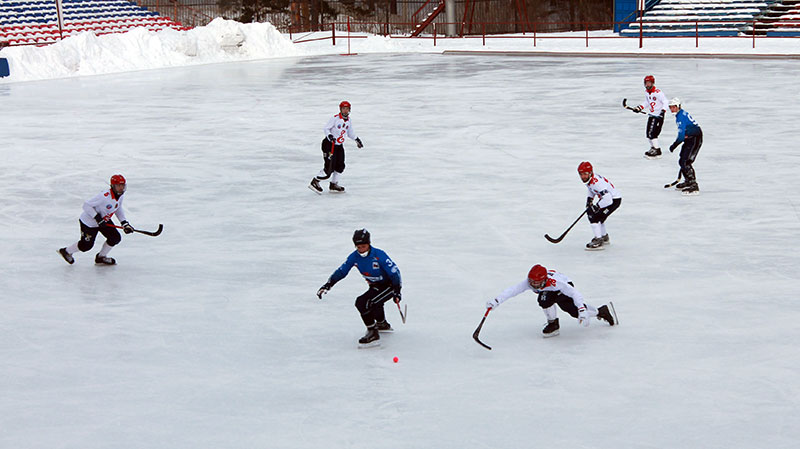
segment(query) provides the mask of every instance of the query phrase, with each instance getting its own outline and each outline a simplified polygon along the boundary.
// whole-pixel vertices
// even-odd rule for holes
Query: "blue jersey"
[[[329,278],[329,283],[334,284],[346,277],[353,266],[357,266],[360,273],[369,284],[389,282],[395,287],[401,287],[401,276],[398,268],[395,264],[383,250],[374,247],[370,247],[369,253],[365,256],[360,255],[357,251],[353,251],[346,260]]]
[[[676,113],[676,122],[678,129],[678,134],[675,143],[678,144],[684,141],[686,136],[695,136],[701,134],[701,129],[695,120],[685,110],[681,109]]]

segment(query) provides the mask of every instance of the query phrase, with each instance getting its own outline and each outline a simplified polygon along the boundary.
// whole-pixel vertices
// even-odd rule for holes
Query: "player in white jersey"
[[[323,169],[311,180],[309,188],[319,194],[324,192],[319,182],[330,178],[329,191],[336,193],[343,193],[345,189],[338,184],[345,167],[345,154],[343,144],[346,136],[355,141],[358,148],[362,148],[363,144],[360,138],[356,136],[350,116],[351,104],[345,100],[339,104],[340,113],[335,115],[328,121],[323,130],[325,137],[322,141],[321,145],[324,161]]]
[[[594,173],[591,163],[584,161],[579,164],[578,171],[581,180],[586,183],[588,192],[586,202],[587,214],[594,236],[594,237],[586,246],[586,250],[602,250],[604,245],[610,245],[610,240],[605,225],[606,220],[621,204],[622,199],[621,194],[608,179],[598,174]],[[594,204],[594,197],[599,197],[597,204]]]
[[[646,131],[646,135],[650,145],[650,149],[645,154],[645,158],[656,159],[661,157],[661,149],[659,145],[658,140],[663,124],[666,112],[668,108],[668,101],[666,95],[660,90],[655,87],[655,79],[653,75],[649,75],[644,78],[644,84],[646,92],[645,102],[633,108],[634,111],[639,112],[644,110],[648,115],[648,119]]]
[[[549,270],[538,264],[532,267],[528,274],[527,279],[506,289],[495,298],[487,302],[487,308],[494,309],[507,300],[528,290],[538,294],[538,304],[543,309],[548,322],[542,331],[545,338],[559,335],[559,323],[556,306],[557,305],[565,312],[577,319],[582,326],[589,326],[590,318],[595,317],[600,320],[604,320],[612,326],[617,322],[606,304],[596,308],[586,303],[570,279],[566,276],[553,270]]]
[[[120,174],[114,174],[110,180],[110,188],[102,192],[85,202],[83,206],[83,212],[79,219],[81,231],[81,240],[67,247],[58,249],[58,253],[70,264],[74,263],[73,254],[78,251],[87,252],[93,247],[96,236],[99,231],[106,238],[106,242],[95,258],[95,263],[99,265],[112,265],[116,263],[114,259],[107,256],[111,249],[121,241],[121,237],[116,228],[112,226],[112,217],[116,214],[124,231],[127,235],[135,231],[127,221],[122,207],[123,195],[126,190],[126,179]]]

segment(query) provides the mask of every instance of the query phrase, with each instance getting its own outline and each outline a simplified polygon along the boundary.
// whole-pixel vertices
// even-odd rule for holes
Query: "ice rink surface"
[[[5,448],[681,448],[791,448],[800,437],[798,254],[794,248],[800,228],[797,62],[670,59],[525,58],[421,54],[297,58],[214,65],[0,86],[3,141],[0,183],[0,447]],[[383,337],[381,348],[356,349],[364,328],[352,302],[366,287],[355,271],[320,301],[314,293],[352,250],[351,234],[363,226],[401,268],[409,319],[403,326],[392,302],[385,309],[397,332]],[[705,134],[695,167],[702,195],[690,198],[662,187],[677,175],[677,153],[646,161],[645,117],[622,109],[620,99],[643,100],[642,76],[652,73],[668,97],[680,97]],[[495,349],[481,349],[470,337],[489,299],[523,278],[536,262],[567,274],[593,306],[613,299],[622,325],[612,328],[598,322],[585,329],[561,311],[561,336],[545,340],[540,336],[545,319],[531,292],[512,299],[490,314],[480,336]],[[114,172],[129,179],[125,202],[129,222],[143,230],[165,224],[162,236],[127,235],[111,253],[119,265],[99,268],[92,263],[100,244],[68,266],[55,251],[78,240],[81,202],[104,189]],[[584,220],[557,246],[542,237],[559,234],[582,212],[586,191],[575,170],[584,159],[623,192],[623,205],[607,222],[612,246],[603,252],[583,251],[592,231]],[[305,187],[321,165],[322,126],[344,98],[353,103],[352,120],[365,149],[348,142],[344,195],[315,195]],[[676,135],[673,115],[668,115],[660,142],[665,151]]]

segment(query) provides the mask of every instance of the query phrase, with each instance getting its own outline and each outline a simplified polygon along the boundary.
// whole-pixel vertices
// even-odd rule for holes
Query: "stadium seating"
[[[44,45],[53,43],[60,39],[86,31],[90,31],[97,35],[126,32],[132,29],[142,27],[152,31],[157,31],[169,28],[179,30],[190,29],[169,18],[148,10],[126,0],[62,0],[63,27],[59,29],[56,4],[55,0],[17,0],[0,2],[0,40],[12,45]]]
[[[736,36],[747,33],[752,27],[752,22],[766,10],[771,2],[766,1],[720,0],[662,0],[643,16],[641,26],[642,34],[649,37],[656,36],[666,37],[673,36],[693,36],[697,33],[701,36]],[[623,36],[640,36],[640,22],[631,23],[619,33]]]

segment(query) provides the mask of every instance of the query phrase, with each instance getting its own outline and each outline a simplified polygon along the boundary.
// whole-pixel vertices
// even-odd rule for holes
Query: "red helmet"
[[[649,91],[654,88],[655,84],[655,80],[654,76],[650,75],[648,75],[644,77],[644,82],[643,82],[647,90]],[[652,83],[650,87],[648,89],[647,84],[648,81]]]
[[[347,101],[342,101],[339,106],[341,110],[343,107],[351,108],[351,104]]]
[[[113,185],[122,184],[126,184],[126,180],[123,175],[119,174],[114,174],[110,179],[110,184]]]
[[[531,286],[535,288],[540,288],[544,287],[547,277],[547,269],[541,265],[537,264],[532,267],[528,274],[528,281]]]
[[[577,169],[579,173],[586,173],[593,174],[593,168],[590,162],[586,161],[584,161],[579,164],[578,169]]]

